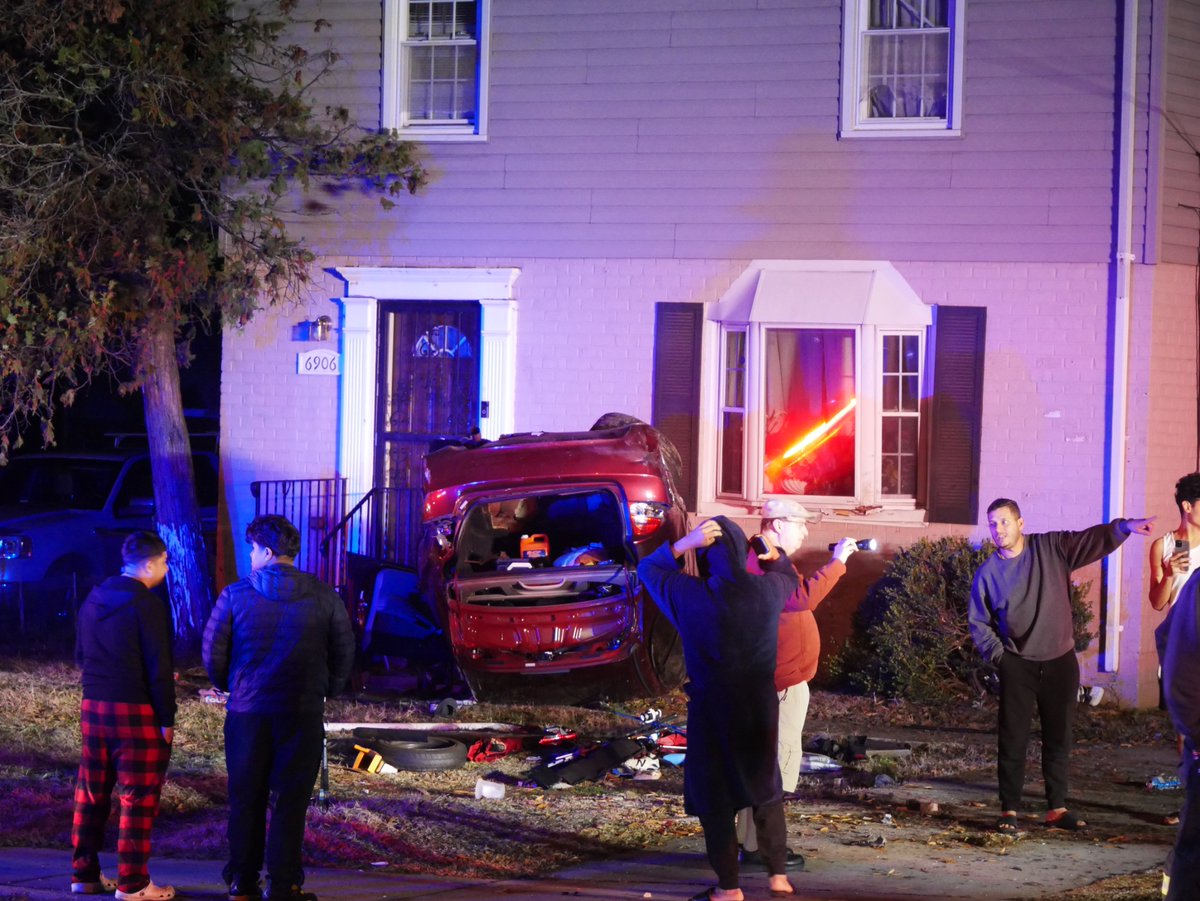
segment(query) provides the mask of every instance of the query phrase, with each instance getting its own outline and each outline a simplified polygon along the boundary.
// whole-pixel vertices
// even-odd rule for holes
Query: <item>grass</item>
[[[468,878],[511,878],[535,876],[576,864],[699,834],[698,822],[683,812],[681,770],[664,766],[661,780],[640,782],[608,776],[561,791],[514,787],[502,800],[481,802],[474,799],[474,781],[483,775],[516,786],[526,779],[530,765],[523,753],[486,764],[471,764],[457,770],[377,776],[339,767],[330,769],[331,806],[311,809],[304,852],[309,865],[416,873],[451,873]],[[79,674],[72,665],[0,657],[0,795],[5,798],[5,817],[0,820],[0,846],[68,848],[73,785],[79,754]],[[885,774],[902,781],[992,773],[996,708],[990,699],[976,706],[934,709],[909,703],[819,691],[814,693],[807,733],[899,735],[914,742],[914,754],[903,758],[873,758],[861,769],[866,777]],[[175,746],[154,838],[156,855],[213,859],[223,859],[226,801],[221,707],[201,702],[198,691],[209,686],[203,671],[194,667],[181,672]],[[552,724],[595,739],[627,734],[637,725],[608,711],[577,707],[481,704],[460,708],[458,720],[513,723],[535,732]],[[1079,742],[1098,746],[1163,743],[1170,730],[1161,712],[1080,707]],[[428,703],[394,698],[364,698],[330,702],[326,722],[410,723],[432,721]],[[1138,901],[1156,897],[1159,875],[1149,871],[1062,895],[1060,901]],[[811,799],[859,806],[876,803],[852,786],[832,791],[818,781],[806,789]],[[687,699],[679,692],[653,701],[653,706],[682,719]],[[946,840],[970,844],[985,833],[966,824]],[[794,825],[809,815],[811,805],[788,806]]]

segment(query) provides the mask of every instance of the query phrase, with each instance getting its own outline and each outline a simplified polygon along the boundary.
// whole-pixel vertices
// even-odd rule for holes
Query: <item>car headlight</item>
[[[9,560],[32,557],[32,541],[27,535],[9,535],[0,537],[0,559]]]

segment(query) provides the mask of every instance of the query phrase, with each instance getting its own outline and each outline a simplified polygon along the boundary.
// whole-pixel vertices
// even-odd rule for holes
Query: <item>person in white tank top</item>
[[[1158,611],[1172,609],[1182,587],[1193,572],[1200,568],[1200,472],[1195,472],[1178,479],[1175,489],[1175,500],[1181,517],[1177,528],[1152,542],[1149,553],[1151,576],[1149,599],[1151,606]],[[1159,660],[1160,709],[1165,709],[1162,682],[1162,663],[1170,626],[1170,612],[1154,633]],[[1179,813],[1174,811],[1162,818],[1165,825],[1178,825]],[[1182,738],[1177,736],[1177,749],[1182,754]]]
[[[1175,498],[1180,514],[1180,522],[1176,529],[1152,542],[1149,554],[1151,571],[1150,604],[1156,610],[1168,609],[1174,602],[1180,589],[1191,573],[1200,566],[1200,473],[1192,473],[1179,479],[1176,485]]]

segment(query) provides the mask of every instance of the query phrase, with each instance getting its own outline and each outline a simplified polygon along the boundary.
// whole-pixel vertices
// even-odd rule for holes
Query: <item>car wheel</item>
[[[37,626],[52,633],[62,633],[72,630],[80,606],[97,581],[89,561],[76,557],[64,557],[50,565],[43,582],[38,610],[34,615],[38,620]]]
[[[435,736],[431,736],[422,741],[413,740],[378,742],[375,749],[385,761],[398,769],[413,771],[430,771],[456,769],[464,766],[467,760],[467,746],[461,742],[452,739]]]
[[[644,687],[652,696],[675,689],[685,681],[686,675],[681,641],[677,631],[667,618],[647,599],[645,626],[644,653],[640,657],[638,670]]]

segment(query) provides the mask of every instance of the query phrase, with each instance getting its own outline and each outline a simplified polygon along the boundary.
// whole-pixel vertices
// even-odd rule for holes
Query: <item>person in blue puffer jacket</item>
[[[282,515],[257,516],[246,529],[252,573],[221,591],[205,629],[202,658],[215,687],[229,693],[224,734],[230,806],[227,835],[231,854],[223,873],[231,901],[255,901],[263,896],[259,873],[266,862],[269,901],[315,901],[316,896],[302,891],[304,876],[301,860],[305,815],[322,756],[324,700],[343,691],[350,677],[356,645],[344,602],[330,587],[292,565],[301,543],[298,530]],[[265,828],[268,805],[271,809],[269,834]]]

